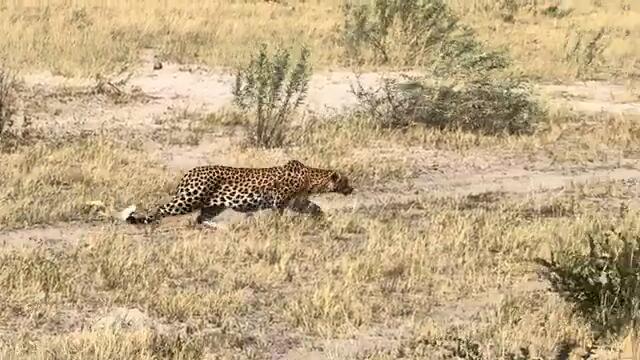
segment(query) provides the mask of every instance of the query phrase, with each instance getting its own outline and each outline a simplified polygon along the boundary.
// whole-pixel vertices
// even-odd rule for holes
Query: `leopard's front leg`
[[[299,196],[294,198],[290,200],[287,207],[291,210],[298,213],[307,214],[317,217],[323,216],[324,214],[320,206],[313,202],[308,199],[308,198],[303,196]]]

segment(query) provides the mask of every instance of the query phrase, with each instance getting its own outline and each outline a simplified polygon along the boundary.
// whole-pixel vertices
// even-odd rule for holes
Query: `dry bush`
[[[608,44],[607,38],[609,32],[605,28],[601,28],[596,31],[576,31],[568,32],[565,41],[564,47],[566,54],[565,60],[570,63],[575,64],[576,78],[588,78],[592,76],[602,64],[602,56]]]

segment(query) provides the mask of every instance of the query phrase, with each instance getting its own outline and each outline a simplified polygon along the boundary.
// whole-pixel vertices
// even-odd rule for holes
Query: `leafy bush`
[[[545,260],[538,260],[547,270],[546,274],[555,290],[577,305],[577,309],[588,319],[590,319],[595,329],[603,333],[613,329],[615,333],[638,319],[640,307],[640,232],[620,224],[616,224],[606,231],[598,230],[590,232],[586,237],[588,253],[572,250],[566,250],[557,254],[557,259]]]
[[[12,72],[0,67],[0,152],[8,152],[13,151],[19,146],[34,138],[29,130],[31,123],[28,118],[24,115],[20,129],[17,129],[15,121],[17,110],[17,96],[16,92],[17,84],[16,79]]]
[[[42,130],[33,130],[31,120],[26,114],[22,114],[21,118],[17,118],[18,110],[18,83],[15,76],[11,71],[4,69],[0,65],[0,152],[13,152],[20,146],[31,144],[36,140],[43,139],[45,134]],[[22,121],[16,122],[16,118]],[[50,138],[50,134],[46,134],[48,138]]]
[[[14,94],[13,95],[14,85],[14,76],[8,71],[0,68],[0,139],[2,139],[13,125],[13,117],[15,113]]]
[[[359,61],[369,60],[378,64],[391,64],[399,66],[431,66],[434,72],[470,71],[475,72],[506,68],[508,59],[499,52],[486,50],[476,39],[473,31],[460,23],[458,18],[451,12],[443,0],[375,0],[372,4],[352,5],[348,1],[343,7],[344,16],[343,39],[347,57]]]
[[[409,83],[402,84],[396,79],[384,79],[382,86],[376,89],[365,89],[359,82],[353,91],[359,101],[359,111],[386,127],[406,126],[413,123],[417,123],[442,129],[462,130],[494,135],[506,133],[520,134],[532,131],[536,122],[545,115],[542,107],[529,96],[530,91],[526,83],[518,79],[508,79],[504,73],[510,63],[502,52],[485,49],[475,36],[474,32],[462,24],[442,0],[376,0],[373,5],[345,6],[344,36],[347,53],[352,58],[365,59],[368,51],[376,62],[398,65],[424,64],[427,70],[425,75],[412,77]]]
[[[279,48],[271,58],[268,53],[264,44],[256,55],[246,67],[238,71],[232,91],[235,105],[252,120],[248,134],[250,143],[256,146],[270,148],[284,145],[287,140],[287,132],[290,126],[292,114],[303,102],[307,93],[310,75],[309,56],[309,51],[304,47],[297,62],[292,66],[289,50]]]
[[[527,88],[524,84],[505,80],[495,80],[475,81],[458,88],[450,84],[422,85],[419,80],[406,84],[400,84],[397,80],[385,79],[382,86],[374,91],[366,90],[359,84],[354,91],[360,102],[360,111],[384,127],[403,127],[415,123],[444,130],[460,130],[492,135],[504,133],[519,134],[530,132],[536,122],[544,113],[543,109],[536,103],[529,99]]]

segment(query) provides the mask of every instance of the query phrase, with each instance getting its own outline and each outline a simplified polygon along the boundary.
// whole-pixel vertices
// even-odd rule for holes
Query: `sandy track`
[[[126,126],[130,129],[140,130],[155,126],[154,121],[170,116],[174,111],[184,110],[207,113],[229,107],[232,103],[231,91],[234,78],[231,72],[220,69],[204,69],[199,67],[167,64],[160,70],[152,70],[152,53],[145,53],[142,57],[143,63],[120,89],[128,93],[136,87],[147,96],[145,100],[115,105],[107,102],[96,103],[95,97],[91,98],[66,99],[60,102],[53,95],[69,88],[88,87],[95,85],[95,81],[83,79],[68,79],[48,73],[29,74],[23,77],[26,87],[40,92],[43,106],[32,114],[39,117],[38,124],[55,128],[94,129]],[[592,113],[601,112],[628,114],[640,114],[640,100],[621,85],[592,81],[563,85],[538,85],[539,92],[553,104],[566,106],[573,111]],[[310,113],[335,113],[355,105],[357,101],[351,90],[357,79],[352,71],[315,72],[311,79],[305,110]],[[398,77],[399,73],[363,73],[358,75],[363,87],[376,87],[384,76]]]

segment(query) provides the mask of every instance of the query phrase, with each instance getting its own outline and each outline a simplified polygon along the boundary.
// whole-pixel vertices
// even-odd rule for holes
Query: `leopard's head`
[[[354,189],[349,183],[349,179],[345,176],[335,171],[332,171],[324,176],[320,177],[314,182],[312,181],[311,185],[312,191],[317,193],[326,192],[334,192],[339,193],[344,195],[348,195],[352,193]]]

